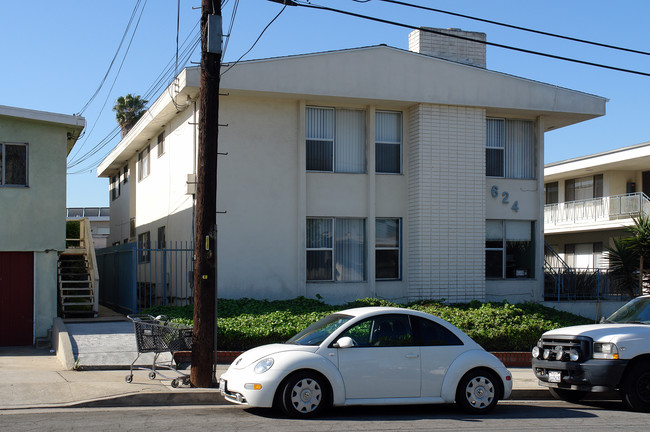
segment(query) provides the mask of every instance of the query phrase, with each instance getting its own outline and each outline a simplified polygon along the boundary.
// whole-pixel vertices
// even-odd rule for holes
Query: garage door
[[[34,273],[33,264],[34,260],[32,252],[0,252],[0,300],[0,346],[8,346],[31,345],[33,341],[33,317],[34,289],[33,285]]]

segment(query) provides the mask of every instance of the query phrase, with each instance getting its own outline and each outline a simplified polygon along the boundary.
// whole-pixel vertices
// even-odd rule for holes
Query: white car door
[[[421,380],[420,371],[420,348],[412,345],[414,340],[407,315],[388,314],[374,317],[359,323],[341,335],[349,337],[356,341],[356,346],[338,349],[339,369],[345,384],[346,399],[419,397]]]
[[[446,374],[449,367],[458,356],[467,350],[463,343],[453,332],[442,325],[426,318],[418,317],[411,317],[412,326],[420,344],[422,377],[422,386],[421,393],[422,397],[437,397],[441,396],[443,382]]]

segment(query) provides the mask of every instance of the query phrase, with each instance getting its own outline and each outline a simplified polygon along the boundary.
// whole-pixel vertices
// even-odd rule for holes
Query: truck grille
[[[579,361],[584,361],[592,358],[592,352],[593,340],[585,336],[556,336],[552,337],[543,337],[538,344],[540,350],[540,354],[539,358],[543,360],[554,361],[570,361],[569,354],[573,348],[579,353]]]

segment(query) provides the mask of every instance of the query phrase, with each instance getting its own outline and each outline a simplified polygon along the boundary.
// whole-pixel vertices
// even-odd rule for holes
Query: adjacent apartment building
[[[58,253],[66,249],[66,159],[85,126],[85,119],[81,117],[4,106],[0,106],[0,220],[2,224],[0,231],[0,330],[0,346],[31,345],[38,337],[45,337],[57,314],[57,271]]]
[[[625,231],[627,227],[634,225],[633,218],[650,213],[650,143],[646,142],[641,144],[545,165],[544,171],[545,191],[545,239],[549,244],[571,268],[584,269],[606,269],[608,265],[604,252],[608,246],[612,246],[612,239],[630,236]]]
[[[486,69],[485,45],[419,29],[409,35],[409,51],[383,45],[223,64],[219,122],[218,207],[218,269],[219,297],[249,297],[269,299],[322,296],[329,304],[367,297],[378,297],[395,300],[442,299],[452,303],[479,300],[533,301],[543,299],[544,132],[605,115],[605,98]],[[111,218],[109,245],[136,241],[143,245],[193,239],[194,183],[197,162],[199,69],[187,67],[150,107],[147,112],[98,167],[98,176],[110,178]],[[485,34],[446,29],[445,33],[485,40]]]

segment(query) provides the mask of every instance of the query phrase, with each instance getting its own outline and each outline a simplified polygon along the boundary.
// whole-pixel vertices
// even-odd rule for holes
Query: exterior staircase
[[[66,239],[66,250],[59,255],[58,266],[59,314],[63,318],[86,317],[96,317],[98,312],[98,293],[99,281],[92,238],[88,219],[83,219],[75,222],[79,222],[79,238],[74,237]]]

